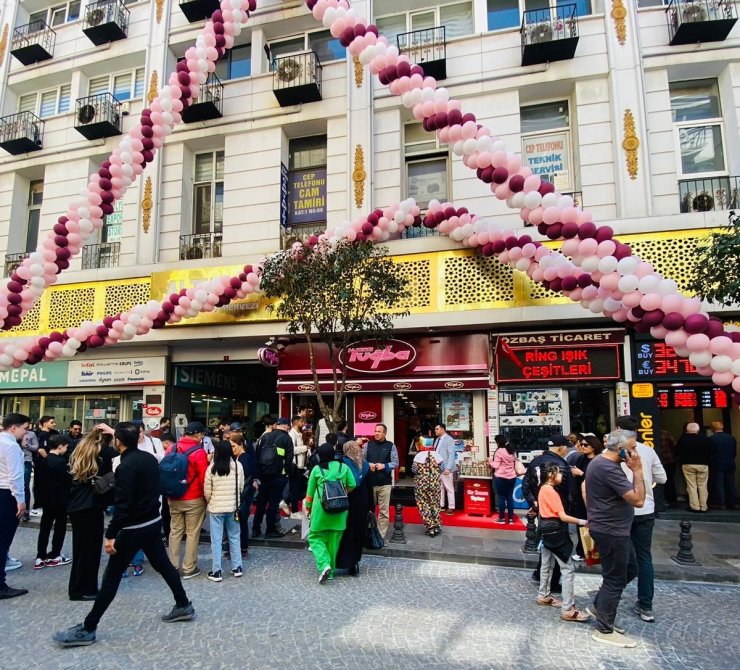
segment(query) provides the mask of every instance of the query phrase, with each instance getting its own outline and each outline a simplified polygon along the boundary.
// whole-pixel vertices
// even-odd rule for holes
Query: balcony
[[[179,6],[189,23],[198,22],[210,17],[214,11],[220,8],[220,4],[219,0],[179,0]]]
[[[315,52],[310,51],[276,58],[273,61],[273,92],[280,106],[283,107],[319,101],[322,99],[321,91],[322,79],[322,67]]]
[[[99,139],[122,134],[121,123],[121,103],[109,92],[77,99],[76,106],[75,129],[89,140]]]
[[[126,38],[129,22],[129,9],[124,5],[122,0],[99,0],[88,5],[86,9],[83,31],[92,42],[97,46]]]
[[[405,229],[400,235],[400,239],[415,239],[431,237],[440,237],[442,235],[437,228],[429,228],[423,225],[417,226],[413,226]]]
[[[280,239],[281,249],[285,250],[290,248],[294,243],[299,242],[301,243],[306,242],[311,235],[319,235],[326,232],[327,228],[326,223],[312,223],[310,224],[302,224],[290,226],[281,229]]]
[[[42,149],[44,129],[44,121],[27,111],[0,118],[0,147],[12,155],[18,155]]]
[[[740,176],[726,176],[701,179],[679,181],[680,212],[685,213],[695,212],[722,211],[740,208]]]
[[[410,60],[423,68],[425,75],[433,77],[438,80],[446,79],[446,32],[445,25],[433,28],[420,30],[405,33],[398,35],[397,40],[399,52],[408,56]]]
[[[223,117],[223,85],[215,74],[211,73],[208,77],[206,83],[201,86],[197,101],[182,111],[182,118],[185,123],[191,123],[199,121],[206,121]]]
[[[104,268],[109,268],[118,267],[119,263],[120,247],[120,242],[111,242],[84,246],[82,250],[82,270]]]
[[[209,258],[220,258],[222,246],[222,233],[206,233],[204,234],[197,234],[180,236],[180,260],[185,260]]]
[[[538,9],[524,12],[521,27],[522,66],[532,65],[571,59],[574,57],[578,42],[578,18],[575,4],[558,5],[552,9]]]
[[[29,65],[51,59],[53,55],[56,38],[56,34],[44,21],[35,21],[14,29],[11,44],[11,54],[24,65]]]
[[[737,20],[737,13],[734,0],[670,0],[666,9],[666,15],[669,33],[669,44],[674,45],[693,44],[705,42],[722,41],[726,39]]]
[[[27,252],[23,253],[6,254],[4,266],[4,276],[9,278],[30,254]]]

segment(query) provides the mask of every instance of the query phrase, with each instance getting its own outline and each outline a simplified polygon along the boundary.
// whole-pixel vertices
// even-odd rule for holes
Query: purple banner
[[[289,216],[288,221],[289,225],[293,225],[314,222],[322,222],[326,220],[326,167],[312,170],[297,171],[289,174],[288,188],[289,192]]]

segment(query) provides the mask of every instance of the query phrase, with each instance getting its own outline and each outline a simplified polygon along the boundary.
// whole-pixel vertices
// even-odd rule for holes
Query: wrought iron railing
[[[684,213],[691,212],[721,211],[740,208],[740,176],[726,176],[689,180],[679,180],[680,211]]]
[[[33,46],[38,45],[44,49],[48,54],[53,55],[56,38],[56,32],[43,21],[37,20],[14,29],[11,44],[11,52]]]
[[[186,260],[208,258],[219,258],[222,254],[222,233],[203,233],[180,236],[180,260]]]
[[[671,40],[683,24],[692,24],[713,21],[720,21],[737,19],[737,13],[734,0],[669,0],[665,11]]]
[[[327,228],[326,223],[315,223],[311,224],[300,224],[281,229],[281,249],[288,249],[294,242],[305,242],[312,235],[319,235],[326,232]]]
[[[107,122],[121,130],[121,104],[116,97],[109,92],[98,94],[77,99],[76,104],[76,117],[75,126],[76,128],[89,125]]]
[[[412,62],[420,64],[427,62],[446,60],[446,29],[444,25],[432,28],[424,29],[400,34],[396,37],[400,53],[408,56]]]
[[[405,229],[400,235],[400,239],[414,239],[432,237],[437,237],[442,235],[437,228],[429,228],[422,224],[421,226],[413,226]]]
[[[86,7],[85,16],[84,28],[95,28],[110,23],[114,23],[118,25],[124,33],[127,33],[129,23],[130,11],[125,5],[122,0],[99,0],[96,2],[92,2]]]
[[[274,85],[274,90],[279,90],[315,84],[321,91],[322,79],[322,67],[317,55],[313,50],[301,53],[279,57],[273,59]]]
[[[0,118],[0,145],[24,138],[26,138],[40,148],[43,143],[44,128],[45,122],[30,111],[26,111]]]
[[[23,253],[6,254],[4,265],[4,276],[9,278],[29,255],[28,251]]]
[[[120,247],[120,242],[104,243],[84,246],[82,250],[82,269],[90,269],[118,267],[119,263]]]
[[[219,78],[214,73],[210,73],[205,83],[200,88],[196,103],[213,103],[218,109],[221,114],[223,113],[223,85]]]
[[[521,39],[522,47],[529,45],[574,38],[578,37],[578,17],[576,4],[566,4],[551,8],[528,10],[523,13],[521,28]]]

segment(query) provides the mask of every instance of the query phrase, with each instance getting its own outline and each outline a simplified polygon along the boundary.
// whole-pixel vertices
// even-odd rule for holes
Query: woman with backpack
[[[306,511],[310,521],[310,528],[308,539],[319,573],[319,583],[323,584],[331,577],[336,565],[336,559],[343,532],[346,527],[349,503],[345,496],[346,505],[342,511],[327,510],[326,482],[340,482],[346,492],[351,492],[355,487],[355,479],[349,467],[336,460],[334,446],[327,442],[321,445],[317,451],[318,463],[310,473],[305,504]]]
[[[214,443],[213,461],[206,472],[204,491],[210,522],[210,533],[212,556],[212,569],[206,577],[213,582],[222,582],[222,544],[225,528],[228,536],[232,568],[231,572],[234,577],[241,577],[243,573],[240,540],[239,508],[244,484],[244,472],[241,463],[233,460],[231,442],[219,440]]]

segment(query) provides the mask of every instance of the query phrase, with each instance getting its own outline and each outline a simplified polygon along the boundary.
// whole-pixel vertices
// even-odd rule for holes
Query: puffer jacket
[[[235,512],[238,508],[244,486],[244,472],[241,463],[232,461],[229,474],[225,476],[214,475],[212,465],[207,468],[204,486],[204,495],[208,504],[207,509],[211,514],[227,514]]]

